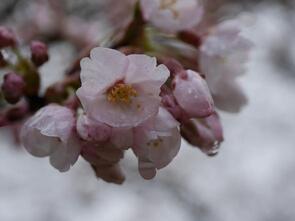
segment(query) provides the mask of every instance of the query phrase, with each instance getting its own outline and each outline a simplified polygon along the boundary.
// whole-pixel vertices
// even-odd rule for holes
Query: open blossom
[[[199,0],[142,0],[140,1],[143,14],[144,18],[152,23],[156,27],[161,29],[167,32],[175,32],[185,30],[191,28],[199,23],[202,17],[203,12],[203,8],[200,4]]]
[[[80,153],[80,143],[75,133],[75,118],[73,112],[68,108],[53,104],[51,104],[42,108],[25,123],[21,131],[21,139],[24,146],[32,155],[39,157],[44,157],[49,156],[51,165],[62,172],[69,170],[72,165],[76,162]]]
[[[174,81],[174,89],[173,93],[178,103],[188,115],[190,117],[204,117],[208,116],[213,113],[214,109],[214,103],[212,98],[207,84],[205,80],[197,73],[191,70],[188,70],[175,76]]]
[[[143,178],[148,179],[153,178],[156,174],[156,169],[160,169],[168,165],[177,154],[180,148],[181,141],[181,137],[178,128],[178,123],[172,116],[168,111],[161,107],[158,113],[154,118],[150,119],[135,129],[134,136],[134,143],[133,150],[138,158],[139,164],[139,171]]]
[[[82,59],[81,64],[81,78],[82,86],[78,89],[77,94],[88,117],[93,120],[107,124],[113,127],[133,127],[138,125],[154,115],[158,112],[160,101],[160,88],[166,81],[169,76],[169,70],[163,65],[157,66],[156,59],[145,55],[129,55],[127,56],[116,50],[98,47],[91,50],[90,57]]]
[[[240,110],[241,107],[247,103],[247,98],[241,90],[237,81],[237,77],[245,73],[245,65],[247,61],[252,44],[240,34],[240,30],[237,23],[233,21],[227,21],[218,25],[218,26],[211,30],[210,34],[205,38],[200,50],[201,50],[200,62],[202,71],[206,76],[206,79],[209,86],[210,90],[213,95],[216,106],[221,109],[232,112],[236,112]]]

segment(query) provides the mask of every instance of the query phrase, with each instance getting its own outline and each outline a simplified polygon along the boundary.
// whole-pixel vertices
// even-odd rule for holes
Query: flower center
[[[137,91],[130,85],[129,85],[122,83],[118,83],[108,90],[107,95],[107,100],[110,102],[116,103],[120,102],[128,104],[130,104],[132,100],[132,97],[136,97],[137,95]]]
[[[160,3],[160,8],[161,10],[165,10],[167,9],[171,11],[173,15],[173,16],[175,19],[179,17],[179,13],[178,12],[175,8],[175,6],[177,2],[177,0],[161,0]]]
[[[151,147],[157,148],[161,146],[160,145],[164,142],[163,141],[161,138],[157,138],[159,139],[152,140],[148,142],[147,143],[148,146]]]

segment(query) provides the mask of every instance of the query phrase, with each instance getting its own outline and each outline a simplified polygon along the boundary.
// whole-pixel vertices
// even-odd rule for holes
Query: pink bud
[[[82,115],[78,118],[77,123],[77,129],[78,133],[82,139],[87,140],[85,141],[102,142],[106,141],[110,138],[111,134],[111,127],[103,123],[97,122],[96,122],[90,119],[85,115]]]
[[[174,81],[174,89],[173,93],[178,103],[191,118],[196,117],[206,117],[213,113],[214,109],[214,103],[208,87],[206,81],[197,73],[188,69],[187,71],[182,73],[175,76]]]
[[[12,73],[9,73],[4,76],[4,80],[2,86],[2,92],[7,102],[14,104],[18,102],[23,95],[25,84],[23,78],[15,73],[11,72]]]
[[[223,140],[223,132],[221,123],[219,117],[217,113],[215,113],[210,116],[206,118],[200,119],[193,119],[189,121],[182,125],[181,126],[181,133],[184,138],[191,144],[198,147],[205,153],[210,156],[212,156],[217,155],[220,144]]]
[[[40,66],[44,64],[44,63],[48,61],[49,57],[48,53],[48,49],[45,43],[38,41],[33,41],[31,44],[31,59],[35,65],[39,67]]]
[[[16,44],[16,37],[14,33],[13,34],[12,30],[6,27],[0,26],[0,48],[9,47],[14,47]]]
[[[159,60],[162,64],[163,64],[169,69],[171,77],[173,77],[179,73],[185,70],[184,69],[184,68],[181,63],[177,60],[173,58],[168,57],[164,57]]]

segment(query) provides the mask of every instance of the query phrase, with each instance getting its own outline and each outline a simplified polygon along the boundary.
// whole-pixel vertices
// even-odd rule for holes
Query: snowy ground
[[[239,115],[222,114],[225,130],[226,140],[219,155],[214,158],[209,158],[184,143],[181,152],[169,167],[159,172],[156,178],[152,181],[145,181],[140,178],[136,170],[136,162],[131,153],[124,165],[128,181],[122,186],[111,185],[97,180],[86,163],[80,160],[71,171],[65,174],[60,174],[50,167],[47,160],[35,158],[21,150],[13,148],[4,131],[0,134],[1,138],[0,155],[0,221],[76,221],[80,220],[125,221],[139,220],[144,221],[164,220],[177,221],[275,221],[291,221],[295,220],[295,155],[295,74],[286,69],[278,68],[274,63],[272,53],[279,51],[273,46],[280,45],[285,45],[285,49],[292,48],[292,40],[285,37],[286,33],[292,36],[286,25],[286,18],[280,8],[258,10],[254,18],[258,20],[247,32],[251,37],[256,45],[249,67],[249,72],[242,80],[243,85],[249,97],[250,103]],[[295,46],[293,41],[293,55],[295,55]]]

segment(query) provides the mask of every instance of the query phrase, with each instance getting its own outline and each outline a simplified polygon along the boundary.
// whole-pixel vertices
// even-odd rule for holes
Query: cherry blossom
[[[245,73],[245,65],[248,59],[249,53],[252,46],[252,43],[241,35],[241,32],[237,22],[233,21],[226,21],[221,23],[216,27],[212,29],[209,35],[205,39],[200,49],[201,51],[200,61],[202,72],[206,75],[206,79],[217,106],[221,109],[232,112],[238,112],[247,102],[247,98],[241,90],[236,78]]]
[[[24,146],[28,152],[37,157],[44,157],[49,156],[51,165],[61,172],[67,171],[77,160],[80,153],[80,143],[75,133],[75,118],[73,112],[68,108],[53,104],[51,104],[42,108],[25,123],[21,131],[21,139]]]
[[[184,110],[188,115],[190,117],[204,117],[208,116],[213,113],[214,109],[214,103],[212,98],[207,84],[205,80],[197,73],[191,70],[188,70],[184,72],[175,76],[174,83],[174,89],[173,93],[178,103]]]
[[[85,114],[83,114],[79,116],[77,122],[77,131],[81,138],[87,141],[99,142],[103,142],[108,140],[110,138],[111,134],[111,127],[108,126],[108,125],[98,122],[94,122],[88,118]]]
[[[185,30],[191,28],[199,23],[202,17],[203,12],[203,8],[198,0],[141,0],[140,2],[144,17],[147,21],[151,22],[154,26],[167,32],[171,32],[171,33],[180,31]]]
[[[169,70],[163,65],[157,66],[156,59],[145,55],[132,55],[126,56],[120,52],[112,49],[98,47],[91,50],[90,57],[82,59],[81,64],[81,76],[82,86],[78,89],[77,94],[88,117],[92,119],[109,125],[115,127],[131,127],[136,126],[153,116],[158,112],[160,101],[160,88],[165,82],[169,75]]]
[[[161,107],[158,113],[154,118],[150,119],[139,126],[135,129],[134,136],[134,143],[133,150],[138,158],[139,164],[139,171],[143,178],[148,179],[152,179],[156,174],[156,169],[160,169],[168,165],[177,154],[180,148],[181,138],[178,128],[177,128],[179,124],[172,116],[168,111]]]
[[[213,113],[212,115],[206,118],[199,119],[195,118],[188,121],[181,125],[181,135],[191,144],[199,148],[205,153],[210,156],[212,156],[217,155],[220,144],[223,140],[223,131],[221,123],[219,117],[217,113]]]

